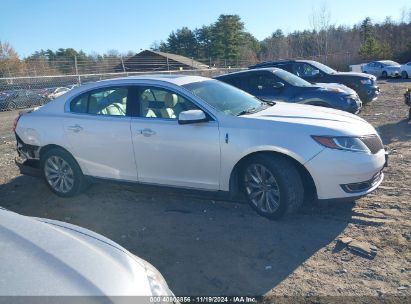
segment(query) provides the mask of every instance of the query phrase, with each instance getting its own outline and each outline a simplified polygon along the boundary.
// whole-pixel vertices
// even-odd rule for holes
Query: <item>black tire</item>
[[[40,161],[41,165],[42,174],[47,185],[52,192],[61,197],[71,197],[76,195],[81,192],[85,188],[87,184],[83,174],[76,160],[72,157],[70,153],[62,149],[54,148],[47,151],[42,156]],[[50,167],[50,163],[47,162],[50,160],[54,160],[57,159],[62,159],[68,165],[71,170],[65,170],[70,172],[67,174],[72,177],[73,181],[72,185],[68,191],[59,191],[57,185],[55,188],[51,183],[54,177],[48,177],[46,171],[47,170],[46,166]],[[66,173],[60,171],[59,175]]]
[[[401,76],[403,79],[408,79],[408,73],[406,71],[402,71]]]
[[[368,74],[368,72],[366,71],[362,72]]]
[[[8,101],[7,108],[7,109],[11,111],[16,109],[17,108],[17,104],[15,102],[11,101],[9,103]]]
[[[388,76],[387,72],[385,71],[383,71],[381,77],[382,79],[386,79]]]
[[[241,185],[250,206],[259,214],[272,220],[280,218],[287,214],[290,214],[298,210],[302,205],[304,198],[304,189],[301,177],[294,163],[288,159],[279,155],[267,154],[260,154],[248,160],[244,166],[241,175]],[[265,201],[265,209],[262,203],[259,207],[251,198],[255,192],[250,192],[250,173],[257,166],[264,166],[274,178],[276,186],[262,186],[268,191],[273,191],[278,192],[278,205],[276,209],[272,208],[269,209],[268,199],[263,195],[261,196],[261,200]],[[271,198],[273,198],[273,194],[271,192]],[[264,195],[268,197],[268,193]]]

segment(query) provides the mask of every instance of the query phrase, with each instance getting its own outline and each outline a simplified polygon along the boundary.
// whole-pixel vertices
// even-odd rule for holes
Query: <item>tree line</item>
[[[245,31],[244,24],[238,15],[221,15],[215,23],[192,30],[186,27],[171,32],[166,41],[153,42],[152,49],[195,58],[207,62],[207,58],[236,59],[242,61],[255,61],[294,58],[312,58],[329,64],[333,66],[345,69],[351,64],[372,60],[385,59],[391,59],[402,62],[411,60],[411,10],[403,13],[402,21],[395,21],[388,16],[383,22],[373,24],[371,18],[367,17],[360,23],[351,27],[347,26],[338,26],[331,24],[330,16],[325,7],[315,12],[310,17],[311,30],[296,31],[286,34],[280,29],[276,30],[268,37],[259,42],[250,32]]]

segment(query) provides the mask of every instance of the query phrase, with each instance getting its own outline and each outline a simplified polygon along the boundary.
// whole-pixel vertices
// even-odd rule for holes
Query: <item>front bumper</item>
[[[368,102],[373,101],[377,99],[380,93],[380,88],[376,85],[375,84],[371,85],[365,86],[360,89],[358,93],[360,97],[363,102]]]
[[[337,150],[325,148],[321,153],[305,164],[306,169],[310,172],[316,186],[318,199],[322,200],[337,199],[345,199],[343,198],[354,199],[367,195],[376,189],[382,182],[384,178],[382,171],[387,163],[387,155],[385,151],[381,150],[375,154]],[[357,191],[348,191],[343,185],[353,185],[362,183],[369,183],[369,187],[358,187]]]

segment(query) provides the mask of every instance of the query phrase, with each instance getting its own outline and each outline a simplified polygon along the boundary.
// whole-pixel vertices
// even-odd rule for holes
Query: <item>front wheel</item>
[[[46,183],[53,192],[59,196],[64,197],[70,197],[76,195],[82,190],[85,183],[84,177],[80,168],[76,161],[67,151],[60,149],[53,149],[46,152],[41,159],[41,166]]]
[[[408,77],[408,75],[406,71],[402,71],[401,76],[403,79],[407,79]]]
[[[385,79],[389,76],[388,75],[386,71],[383,71],[382,74],[382,78]]]
[[[304,191],[301,178],[295,165],[289,160],[284,157],[276,155],[260,155],[249,160],[246,164],[243,171],[243,188],[248,201],[251,206],[257,213],[270,219],[278,219],[285,215],[296,211],[302,204],[304,197]]]

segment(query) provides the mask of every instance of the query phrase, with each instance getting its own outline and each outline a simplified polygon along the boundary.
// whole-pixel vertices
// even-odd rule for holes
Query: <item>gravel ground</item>
[[[265,295],[267,300],[280,296],[366,296],[411,295],[411,125],[407,121],[408,108],[404,103],[402,94],[411,83],[398,80],[380,82],[382,93],[378,100],[366,106],[360,115],[378,128],[384,142],[392,151],[389,166],[385,171],[386,178],[380,188],[372,194],[353,203],[308,204],[298,213],[284,220],[273,222],[258,216],[245,204],[223,201],[211,195],[201,196],[184,191],[171,190],[155,187],[97,183],[86,192],[74,198],[64,199],[55,196],[46,187],[42,180],[20,175],[14,165],[15,143],[11,129],[13,120],[18,112],[0,112],[0,206],[26,215],[56,219],[83,226],[109,237],[137,255],[149,261],[161,271],[176,295]],[[352,253],[335,240],[343,235],[376,246],[378,251],[373,260]]]

